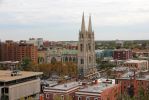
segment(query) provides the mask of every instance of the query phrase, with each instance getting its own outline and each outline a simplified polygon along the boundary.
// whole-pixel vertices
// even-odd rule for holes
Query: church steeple
[[[89,19],[88,32],[91,33],[92,33],[92,26],[91,19],[91,15],[90,14]]]
[[[84,11],[83,13],[82,20],[81,31],[84,32],[85,32],[85,24],[84,15]]]
[[[86,77],[90,78],[93,77],[95,78],[97,76],[96,73],[97,72],[95,64],[95,47],[94,36],[94,32],[92,32],[91,16],[89,16],[89,21],[88,28],[86,31],[85,26],[84,14],[83,12],[82,20],[81,31],[79,31],[79,35],[78,50],[78,75],[81,77]]]

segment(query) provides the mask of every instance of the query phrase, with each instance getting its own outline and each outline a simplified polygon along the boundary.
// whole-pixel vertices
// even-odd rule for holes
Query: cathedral
[[[94,33],[92,29],[91,15],[90,17],[89,15],[89,22],[87,31],[85,25],[84,12],[82,18],[81,30],[79,32],[78,50],[78,71],[79,77],[88,78],[90,79],[95,78],[99,75],[98,74],[96,67],[95,52],[95,48]]]

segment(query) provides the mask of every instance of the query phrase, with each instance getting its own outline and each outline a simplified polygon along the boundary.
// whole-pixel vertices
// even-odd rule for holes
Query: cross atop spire
[[[89,15],[89,19],[88,32],[91,33],[92,31],[92,26],[91,19],[91,15]]]
[[[85,32],[85,24],[84,15],[84,11],[83,13],[82,20],[81,31],[84,32]]]

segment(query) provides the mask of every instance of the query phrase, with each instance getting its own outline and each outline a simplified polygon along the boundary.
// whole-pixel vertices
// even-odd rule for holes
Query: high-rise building
[[[82,20],[81,31],[80,29],[79,35],[78,50],[78,68],[79,76],[83,77],[87,77],[92,74],[96,72],[95,59],[95,46],[94,37],[94,33],[92,29],[91,18],[91,16],[89,16],[89,21],[88,30],[86,30],[85,25],[84,14],[83,12]]]
[[[3,42],[0,43],[0,54],[1,58],[0,56],[0,61],[20,61],[25,57],[26,57],[30,58],[33,62],[37,62],[37,47],[32,44],[27,44],[26,41],[20,41],[19,43],[11,41],[10,39],[9,41]]]
[[[38,49],[41,49],[39,48],[43,46],[43,38],[30,38],[27,42],[27,43],[31,44],[35,44],[33,45],[37,46]]]
[[[37,54],[38,56],[37,51],[37,47],[32,44],[25,43],[27,42],[25,41],[20,41],[19,45],[18,43],[17,52],[17,60],[20,61],[24,58],[26,57],[30,58],[33,62],[37,63],[37,57],[38,59]]]
[[[1,42],[0,50],[1,54],[0,56],[1,56],[0,60],[3,61],[15,61],[16,59],[16,55],[17,49],[16,51],[17,45],[17,43],[12,41],[13,40],[8,40],[4,43],[5,42]]]

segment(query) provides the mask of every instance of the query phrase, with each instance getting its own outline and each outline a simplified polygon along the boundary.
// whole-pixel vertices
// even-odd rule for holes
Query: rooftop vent
[[[20,70],[14,70],[11,72],[11,76],[16,76],[21,75],[19,74]]]
[[[67,84],[64,84],[64,87],[67,87]]]

